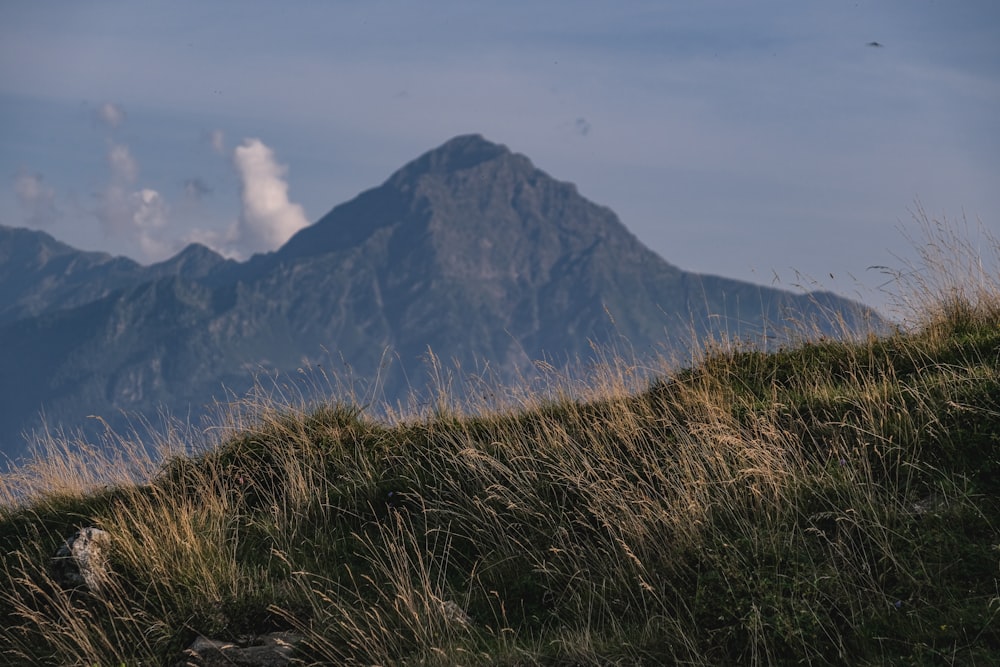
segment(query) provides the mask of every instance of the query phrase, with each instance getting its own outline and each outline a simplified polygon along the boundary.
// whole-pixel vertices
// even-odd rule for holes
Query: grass
[[[475,409],[450,405],[443,395],[425,413],[377,420],[349,403],[307,407],[263,402],[216,432],[211,446],[191,449],[184,433],[166,433],[155,457],[124,436],[110,448],[90,448],[53,436],[47,454],[0,484],[0,651],[11,664],[170,665],[197,634],[229,639],[285,628],[305,636],[296,658],[306,664],[422,665],[789,664],[1000,664],[1000,282],[978,263],[962,261],[971,250],[944,225],[926,224],[932,239],[921,266],[900,273],[912,318],[891,335],[848,340],[811,339],[768,353],[737,344],[708,346],[685,370],[663,370],[652,383],[626,364],[610,364],[584,384],[567,383]],[[100,594],[63,590],[52,581],[47,560],[67,534],[89,524],[111,533],[113,577]]]

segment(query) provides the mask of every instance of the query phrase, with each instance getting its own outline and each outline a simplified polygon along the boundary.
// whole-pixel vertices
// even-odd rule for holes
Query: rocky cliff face
[[[801,295],[679,270],[642,245],[610,210],[584,199],[572,184],[557,181],[532,165],[529,159],[475,135],[457,137],[406,165],[382,184],[339,206],[276,251],[239,263],[224,260],[205,247],[193,246],[169,261],[146,268],[124,259],[76,251],[34,231],[0,229],[0,276],[20,275],[0,290],[0,393],[0,446],[9,453],[19,452],[18,431],[36,424],[41,408],[49,420],[73,428],[95,413],[118,425],[121,411],[152,414],[163,405],[176,414],[197,416],[214,396],[247,391],[258,371],[292,373],[320,362],[346,364],[356,378],[380,378],[383,398],[393,401],[424,384],[427,350],[467,369],[486,363],[503,378],[530,373],[534,360],[564,361],[591,357],[593,346],[624,340],[639,355],[682,344],[693,334],[759,335],[766,327],[780,327],[788,316],[823,323],[833,311],[857,326],[868,313],[857,305],[829,294]]]

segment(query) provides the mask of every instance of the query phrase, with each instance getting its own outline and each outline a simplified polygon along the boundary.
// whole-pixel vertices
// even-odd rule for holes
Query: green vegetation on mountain
[[[152,461],[124,437],[115,457],[53,441],[47,456],[4,478],[0,530],[0,655],[14,664],[172,664],[197,635],[229,639],[283,628],[303,636],[295,657],[306,664],[413,665],[796,664],[997,664],[1000,660],[1000,280],[989,275],[959,276],[931,256],[931,272],[907,273],[913,319],[894,334],[846,340],[818,336],[770,353],[735,344],[713,343],[686,368],[650,382],[625,363],[612,363],[583,383],[564,382],[515,397],[493,398],[479,410],[451,406],[445,393],[426,413],[376,421],[351,404],[261,404],[220,432],[212,448]],[[111,535],[111,580],[99,593],[62,590],[53,580],[48,560],[67,534],[94,525]],[[184,447],[176,435],[164,434],[166,449]]]

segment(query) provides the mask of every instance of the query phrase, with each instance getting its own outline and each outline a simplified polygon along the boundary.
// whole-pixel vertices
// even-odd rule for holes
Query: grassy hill
[[[485,402],[481,410],[449,408],[446,395],[423,414],[378,421],[346,403],[316,406],[258,405],[253,415],[222,430],[211,449],[156,460],[122,437],[115,459],[54,438],[47,456],[4,479],[0,527],[0,650],[9,662],[31,664],[172,664],[197,634],[226,639],[285,628],[305,636],[296,656],[307,664],[545,665],[632,664],[1000,664],[1000,283],[953,271],[963,260],[924,253],[929,265],[908,276],[913,321],[892,335],[849,341],[808,338],[770,354],[731,344],[708,345],[682,372],[665,372],[651,385],[626,364],[611,364],[587,381]],[[85,525],[111,533],[113,577],[102,592],[63,591],[52,579],[48,560],[63,538]],[[180,435],[164,434],[166,449],[179,446]]]

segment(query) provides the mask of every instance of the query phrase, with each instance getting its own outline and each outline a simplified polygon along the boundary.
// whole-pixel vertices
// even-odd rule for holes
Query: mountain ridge
[[[0,324],[40,314],[52,308],[82,304],[106,294],[108,290],[132,280],[143,271],[143,266],[128,258],[113,256],[107,253],[81,251],[57,240],[45,232],[0,225]]]
[[[240,262],[225,259],[204,246],[190,245],[173,258],[148,267],[82,254],[93,274],[46,275],[50,287],[29,286],[0,301],[0,311],[14,318],[0,324],[0,363],[22,368],[5,350],[17,350],[27,360],[47,354],[40,341],[58,351],[58,362],[28,388],[12,373],[0,378],[0,395],[16,392],[39,399],[49,419],[73,426],[92,413],[119,425],[122,410],[154,415],[163,405],[178,414],[199,414],[222,390],[238,395],[253,385],[253,371],[293,374],[322,360],[341,359],[358,378],[380,378],[382,395],[392,403],[421,388],[428,350],[468,370],[486,362],[505,380],[531,375],[539,358],[561,363],[590,357],[598,347],[624,340],[640,356],[682,346],[694,336],[761,335],[793,315],[810,319],[841,311],[850,326],[878,316],[851,301],[823,293],[804,295],[681,270],[642,244],[611,211],[582,197],[573,184],[555,180],[523,156],[478,135],[459,135],[392,172],[384,182],[339,205],[277,249]],[[12,431],[37,425],[20,400],[17,407],[0,410],[0,445],[10,440]],[[95,268],[101,262],[117,268],[102,275]],[[33,299],[41,305],[29,312],[24,304]]]

